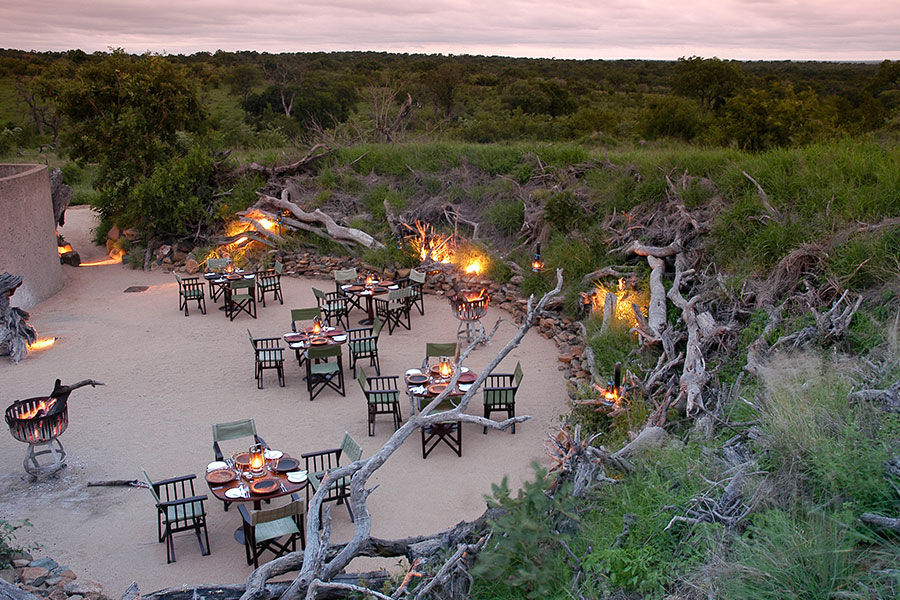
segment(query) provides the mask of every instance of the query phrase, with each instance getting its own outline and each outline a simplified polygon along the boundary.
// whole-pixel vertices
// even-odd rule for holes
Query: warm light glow
[[[622,395],[620,395],[617,389],[611,385],[605,388],[598,385],[594,384],[595,391],[599,392],[603,400],[612,405],[621,405],[624,399]]]
[[[122,255],[118,255],[120,256],[111,257],[107,259],[98,261],[89,262],[85,263],[85,262],[80,263],[79,267],[91,267],[118,264],[122,264]]]
[[[272,231],[275,229],[276,225],[274,222],[266,218],[260,218],[259,223],[267,230]]]
[[[415,255],[419,257],[419,261],[424,261],[430,256],[431,260],[443,263],[452,263],[455,254],[453,236],[445,236],[435,232],[431,225],[417,220],[413,226],[406,225],[413,233],[409,239],[409,243]]]
[[[235,246],[239,246],[244,243],[249,239],[247,236],[242,236],[233,243]]]
[[[73,247],[69,244],[68,243],[64,245],[61,245],[57,247],[59,255],[62,255],[74,251]]]
[[[483,269],[483,265],[480,258],[475,258],[465,266],[464,271],[467,274],[473,274],[477,275],[481,273]]]
[[[321,331],[322,327],[321,322],[318,318],[313,321],[312,332],[314,334],[319,334]]]
[[[256,476],[262,475],[265,464],[264,450],[261,444],[256,444],[250,448],[250,464],[249,464],[251,472]]]
[[[34,342],[27,345],[28,351],[33,351],[45,349],[50,347],[54,344],[57,339],[56,337],[50,337],[48,338],[39,338]]]
[[[542,270],[544,266],[543,260],[542,262],[539,257],[535,257],[535,258],[532,263],[532,269],[534,272],[538,272]]]
[[[32,419],[38,416],[43,416],[47,414],[57,401],[57,398],[50,398],[49,401],[42,400],[35,405],[31,410],[18,414],[18,419],[27,420]]]
[[[638,305],[643,311],[647,304],[646,299],[636,291],[627,288],[624,279],[620,278],[613,290],[598,282],[592,293],[585,295],[585,304],[592,304],[592,310],[602,315],[607,294],[611,292],[615,295],[617,302],[614,318],[633,327],[638,324],[632,308],[633,303]]]
[[[482,288],[477,291],[466,290],[462,292],[463,298],[468,302],[475,302],[483,300],[487,292],[486,288]]]
[[[375,281],[372,275],[370,274],[366,276],[365,282],[365,286],[369,287],[373,286]]]
[[[449,378],[452,373],[452,365],[446,361],[442,361],[439,365],[439,372],[442,378]]]

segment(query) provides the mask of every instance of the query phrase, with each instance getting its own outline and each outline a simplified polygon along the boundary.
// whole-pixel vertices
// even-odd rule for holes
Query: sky
[[[654,59],[673,60],[686,55],[743,60],[832,60],[847,61],[900,59],[900,0],[571,0],[567,2],[520,0],[138,0],[0,0],[0,48],[42,51],[80,48],[87,52],[120,47],[131,53],[191,54],[196,52],[251,50],[266,52],[348,51],[357,50],[435,54],[463,54],[582,59]]]

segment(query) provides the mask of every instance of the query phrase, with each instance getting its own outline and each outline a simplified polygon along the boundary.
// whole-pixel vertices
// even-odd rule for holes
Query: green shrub
[[[521,229],[524,219],[524,205],[521,201],[515,200],[501,200],[488,207],[484,212],[484,219],[505,235],[511,236],[516,234]]]
[[[0,569],[11,568],[11,562],[14,556],[23,550],[15,541],[16,535],[16,531],[24,527],[29,527],[33,525],[26,519],[17,524],[5,519],[0,519]]]
[[[472,570],[475,579],[473,598],[492,599],[504,594],[508,597],[541,598],[560,598],[570,577],[560,543],[571,540],[577,528],[578,518],[574,511],[575,501],[565,485],[559,487],[551,498],[547,491],[553,482],[544,469],[534,462],[535,480],[524,483],[516,497],[512,499],[506,478],[498,485],[492,485],[492,498],[487,498],[489,506],[501,508],[506,511],[491,524],[493,531],[490,542],[480,555]]]
[[[724,578],[722,588],[726,599],[782,600],[786,598],[817,600],[831,600],[840,592],[850,593],[857,588],[856,583],[865,566],[865,549],[857,545],[863,540],[852,528],[853,517],[844,513],[838,518],[816,513],[794,514],[778,510],[770,510],[753,517],[751,525],[734,546],[735,564],[728,576]]]

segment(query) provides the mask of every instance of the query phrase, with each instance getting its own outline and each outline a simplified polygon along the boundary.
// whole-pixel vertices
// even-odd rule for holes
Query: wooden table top
[[[254,479],[238,478],[224,484],[218,484],[207,481],[210,491],[217,499],[230,502],[243,502],[258,501],[281,497],[304,490],[308,484],[308,480],[298,483],[291,482],[288,478],[286,473],[273,470],[268,470],[262,478]],[[279,484],[272,493],[259,494],[248,491],[246,496],[232,498],[226,495],[226,491],[243,485],[248,488],[254,482],[264,478],[273,479]],[[218,471],[211,471],[207,476]],[[298,460],[298,471],[300,467],[300,461]],[[283,458],[292,458],[285,455]]]

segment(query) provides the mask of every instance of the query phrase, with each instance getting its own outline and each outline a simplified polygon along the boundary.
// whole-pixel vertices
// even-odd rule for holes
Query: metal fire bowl
[[[68,428],[68,414],[67,403],[57,400],[57,404],[46,415],[27,419],[20,417],[26,412],[33,410],[41,401],[48,402],[52,398],[48,396],[31,398],[17,401],[5,409],[5,419],[11,433],[16,439],[25,443],[34,444],[45,443],[59,436]]]

